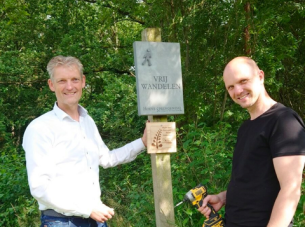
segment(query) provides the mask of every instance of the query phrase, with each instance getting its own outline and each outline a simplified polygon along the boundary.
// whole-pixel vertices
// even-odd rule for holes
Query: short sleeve
[[[277,116],[277,118],[271,134],[270,143],[270,147],[273,158],[282,156],[297,155],[305,155],[305,129],[304,124],[301,118],[294,112],[291,109],[290,111],[286,111]]]

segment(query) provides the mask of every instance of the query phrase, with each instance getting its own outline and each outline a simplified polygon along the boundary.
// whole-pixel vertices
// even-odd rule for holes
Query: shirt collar
[[[53,108],[53,110],[54,112],[57,117],[62,120],[65,118],[69,118],[69,119],[73,120],[69,115],[58,107],[56,101]],[[88,113],[86,109],[80,105],[78,105],[78,110],[81,117],[85,117]]]

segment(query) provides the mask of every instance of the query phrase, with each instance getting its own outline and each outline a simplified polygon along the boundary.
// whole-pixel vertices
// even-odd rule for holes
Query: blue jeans
[[[94,220],[90,218],[72,217],[63,218],[61,217],[54,217],[45,215],[41,215],[41,223],[40,227],[108,227],[106,222],[102,223],[97,222]]]

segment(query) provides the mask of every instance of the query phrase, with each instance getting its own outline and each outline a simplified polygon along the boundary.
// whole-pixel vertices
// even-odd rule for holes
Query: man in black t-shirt
[[[264,72],[258,68],[256,64],[252,59],[245,57],[238,57],[230,61],[225,68],[223,75],[223,79],[227,90],[231,98],[243,108],[247,109],[250,115],[250,119],[244,122],[239,129],[236,146],[234,152],[231,179],[229,184],[227,190],[216,195],[210,195],[205,198],[202,205],[198,210],[208,218],[210,211],[206,204],[209,203],[218,211],[224,204],[226,212],[225,217],[226,227],[283,227],[292,226],[292,220],[300,198],[301,192],[302,175],[305,161],[305,127],[301,118],[291,109],[273,100],[266,91],[264,85]]]

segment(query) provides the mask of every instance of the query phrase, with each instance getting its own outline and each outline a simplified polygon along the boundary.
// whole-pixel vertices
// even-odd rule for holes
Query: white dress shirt
[[[79,111],[80,115],[79,122],[74,120],[55,104],[53,110],[37,118],[30,123],[25,132],[23,140],[23,147],[26,153],[26,164],[30,189],[32,195],[38,202],[40,210],[53,209],[58,212],[68,216],[74,216],[89,217],[93,209],[97,208],[102,203],[100,199],[101,192],[99,182],[99,165],[105,168],[111,167],[134,160],[136,157],[145,147],[141,139],[138,139],[120,148],[110,151],[101,138],[95,123],[84,108],[79,105]]]

